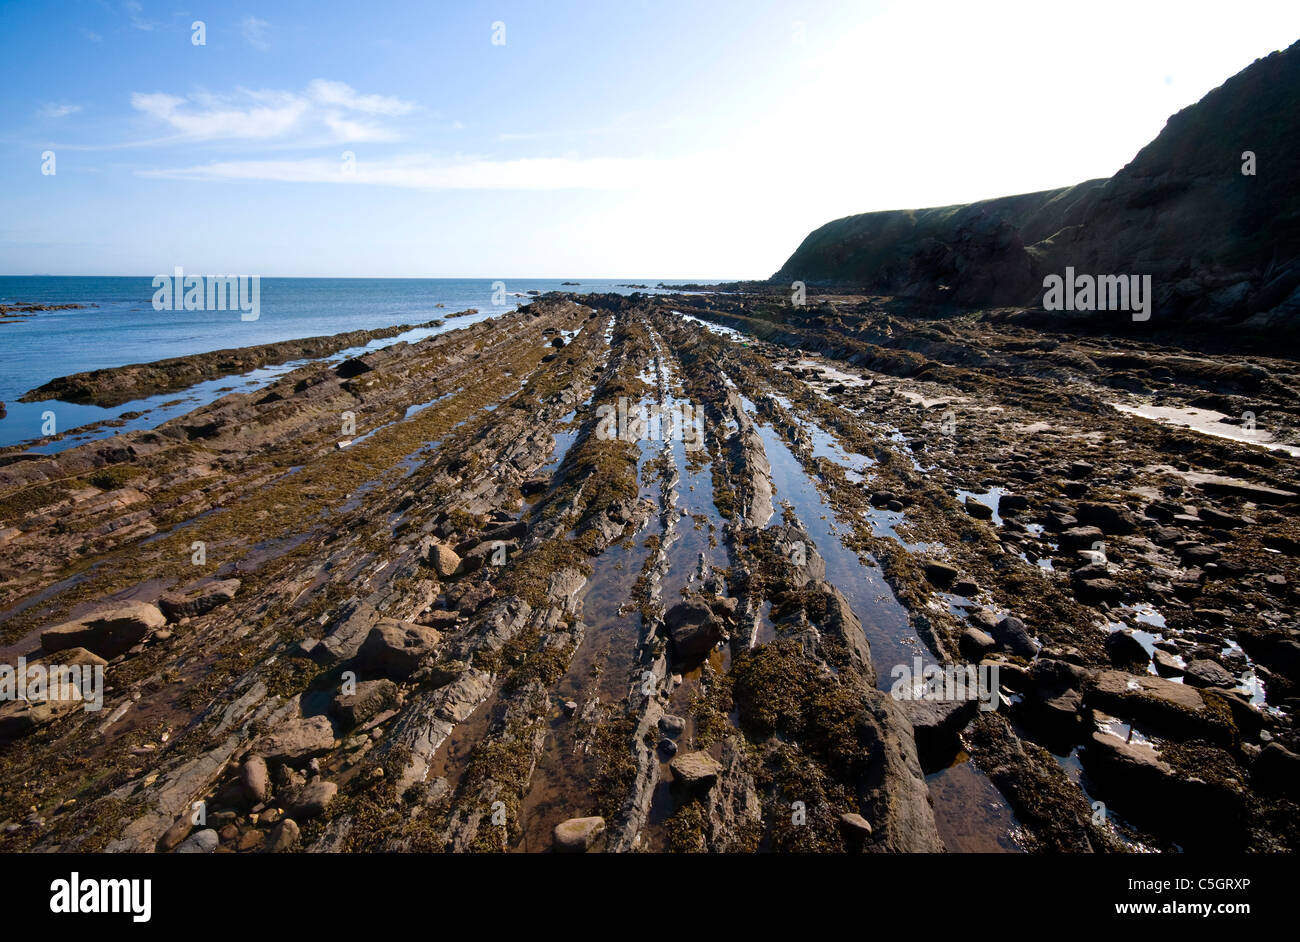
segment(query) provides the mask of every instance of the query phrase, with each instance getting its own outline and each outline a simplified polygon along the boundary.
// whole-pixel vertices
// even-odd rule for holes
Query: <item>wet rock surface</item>
[[[1296,847],[1295,787],[1300,475],[1284,445],[1300,442],[1293,411],[1300,373],[1288,360],[1180,349],[1150,339],[1023,327],[1011,309],[943,317],[886,298],[814,294],[805,308],[756,291],[656,297],[547,296],[516,312],[330,368],[311,362],[253,394],[234,394],[156,428],[0,465],[0,636],[7,658],[100,665],[108,678],[102,711],[86,712],[79,701],[16,702],[0,723],[0,849],[211,851],[932,851],[970,846],[952,824],[995,805],[976,825],[981,848],[1073,851]],[[972,696],[902,699],[890,692],[895,670],[978,668],[997,685],[989,712]],[[1235,441],[1114,407],[1155,405],[1201,416],[1252,413],[1268,438]],[[638,427],[638,407],[676,408],[699,407],[704,447]],[[1210,829],[1200,826],[1205,801],[1227,810]],[[206,826],[188,821],[194,801],[209,808]],[[353,413],[356,433],[340,439],[342,413]]]

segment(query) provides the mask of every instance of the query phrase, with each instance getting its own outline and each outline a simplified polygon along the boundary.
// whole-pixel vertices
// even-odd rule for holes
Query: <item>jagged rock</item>
[[[1157,732],[1176,738],[1202,737],[1214,742],[1230,741],[1234,732],[1226,727],[1220,713],[1209,708],[1203,695],[1193,687],[1147,674],[1132,674],[1116,670],[1105,670],[1098,673],[1095,679],[1084,687],[1084,704],[1123,719],[1144,723]]]
[[[131,601],[105,606],[74,620],[57,625],[41,632],[41,645],[44,650],[51,653],[75,647],[84,648],[105,658],[111,659],[126,652],[145,638],[149,633],[165,626],[166,620],[159,608],[149,604]]]
[[[333,698],[330,705],[330,712],[344,727],[349,729],[362,724],[394,703],[397,695],[397,686],[391,681],[386,679],[357,682],[355,693],[345,695],[341,693]]]
[[[241,583],[239,579],[228,579],[197,586],[181,593],[166,593],[159,598],[159,608],[169,620],[176,621],[183,617],[199,617],[231,601],[239,590]]]
[[[967,514],[976,519],[985,520],[991,520],[995,512],[992,507],[968,496],[965,500],[964,507]]]
[[[602,816],[569,819],[555,826],[553,833],[553,850],[557,852],[574,853],[586,852],[605,829],[605,821]]]
[[[1154,651],[1152,659],[1157,673],[1162,677],[1169,678],[1181,676],[1184,668],[1178,656],[1157,647]]]
[[[898,701],[914,730],[917,752],[923,769],[933,771],[945,767],[960,747],[959,735],[975,715],[978,708],[978,699],[951,700],[929,699],[914,699]]]

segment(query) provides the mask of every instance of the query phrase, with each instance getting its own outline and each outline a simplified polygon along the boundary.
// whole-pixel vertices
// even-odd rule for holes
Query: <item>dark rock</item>
[[[927,561],[924,568],[926,579],[936,587],[942,589],[949,589],[958,576],[958,569],[946,563],[935,561]]]
[[[358,682],[354,693],[336,695],[330,704],[330,712],[345,728],[349,729],[362,724],[396,702],[397,686],[391,681],[386,679]]]
[[[1105,641],[1105,649],[1112,664],[1119,668],[1144,670],[1150,661],[1150,656],[1141,642],[1129,629],[1119,629],[1109,633]]]
[[[665,623],[674,647],[676,659],[680,661],[689,661],[705,657],[725,636],[722,623],[707,603],[700,599],[690,599],[672,606],[665,615]]]
[[[978,662],[987,654],[997,647],[997,643],[991,635],[975,627],[968,627],[959,638],[958,645],[960,654],[969,661]]]
[[[1037,652],[1037,647],[1028,632],[1023,622],[1017,617],[1008,615],[997,622],[991,633],[1000,650],[1031,660]]]
[[[1237,680],[1231,673],[1214,661],[1206,659],[1191,660],[1184,669],[1184,682],[1194,687],[1214,687],[1233,688],[1237,686]]]

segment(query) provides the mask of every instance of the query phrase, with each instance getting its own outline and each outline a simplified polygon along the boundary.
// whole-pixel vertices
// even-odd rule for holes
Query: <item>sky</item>
[[[716,0],[465,2],[158,2],[154,0],[26,0],[0,3],[0,274],[151,275],[173,271],[276,276],[765,278],[778,269],[809,231],[835,218],[875,210],[945,205],[1066,185],[1115,173],[1160,131],[1167,119],[1258,58],[1300,39],[1300,2],[1002,1],[782,2]]]

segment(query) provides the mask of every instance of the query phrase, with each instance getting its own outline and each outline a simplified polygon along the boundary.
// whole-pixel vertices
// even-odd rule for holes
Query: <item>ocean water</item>
[[[57,402],[19,403],[17,397],[57,376],[214,350],[447,318],[445,325],[371,342],[370,348],[419,339],[509,311],[530,300],[529,291],[603,292],[629,294],[639,289],[625,286],[647,284],[647,294],[663,279],[500,279],[506,286],[505,304],[493,305],[494,279],[373,279],[261,278],[259,319],[243,321],[239,311],[155,311],[152,277],[0,276],[0,303],[85,304],[81,309],[36,312],[20,320],[0,320],[0,398],[9,412],[0,422],[0,447],[41,438],[52,413],[56,432],[71,434],[31,450],[53,452],[130,429],[150,428],[229,392],[252,390],[301,365],[289,363],[202,383],[189,389],[106,408]],[[362,348],[341,351],[329,360],[342,359],[360,352]],[[479,312],[469,317],[448,317],[471,308]],[[88,424],[115,421],[113,427],[85,428]],[[121,420],[123,413],[142,414]]]

